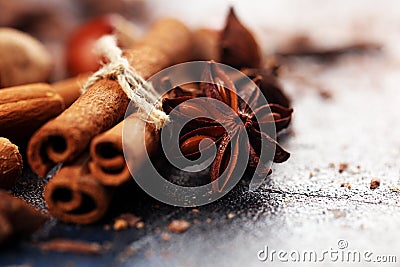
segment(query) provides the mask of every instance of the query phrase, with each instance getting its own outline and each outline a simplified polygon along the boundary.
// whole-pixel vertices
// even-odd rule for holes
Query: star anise
[[[255,87],[250,93],[242,94],[244,97],[239,97],[234,84],[226,74],[215,64],[211,62],[203,74],[203,80],[213,81],[209,83],[200,83],[201,94],[207,98],[222,101],[234,112],[221,111],[213,102],[196,102],[186,101],[197,96],[183,95],[173,98],[163,98],[163,110],[169,114],[175,107],[175,116],[171,119],[177,121],[181,118],[195,118],[185,125],[179,140],[181,152],[187,158],[192,159],[200,156],[202,152],[210,148],[213,144],[209,144],[203,151],[198,147],[201,141],[210,138],[218,148],[210,170],[211,182],[221,177],[218,183],[213,183],[213,190],[221,192],[228,183],[234,173],[239,159],[244,153],[243,149],[249,149],[247,167],[253,170],[261,163],[263,167],[258,170],[257,175],[268,176],[271,172],[266,162],[260,162],[260,155],[262,150],[271,151],[275,148],[274,162],[285,162],[291,155],[281,147],[270,135],[275,134],[261,130],[274,124],[277,133],[289,125],[293,110],[276,104],[259,105],[260,99],[259,90]],[[248,136],[248,141],[243,137]]]

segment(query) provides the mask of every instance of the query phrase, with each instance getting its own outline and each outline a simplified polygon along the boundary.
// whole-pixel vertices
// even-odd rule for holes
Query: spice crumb
[[[182,233],[184,232],[190,227],[190,223],[188,221],[184,220],[173,220],[168,226],[168,230],[175,233]]]
[[[162,233],[161,235],[161,239],[164,241],[169,241],[171,237],[170,234],[166,233]]]
[[[113,227],[114,230],[117,231],[123,230],[129,228],[127,227],[132,227],[136,225],[141,219],[141,218],[129,213],[121,214],[121,215],[115,219]]]
[[[320,97],[325,100],[331,99],[333,98],[332,93],[326,90],[322,90],[322,88],[319,92]]]
[[[370,189],[375,189],[379,187],[380,185],[380,179],[378,178],[374,178],[372,179],[371,180],[370,185]]]
[[[227,216],[228,219],[233,219],[235,216],[235,214],[231,213],[230,212]]]
[[[122,219],[116,219],[113,225],[114,232],[115,231],[120,231],[128,228],[129,227],[128,222]]]
[[[328,166],[330,168],[335,168],[335,164],[332,162],[330,162]]]
[[[343,187],[348,187],[346,188],[351,189],[351,184],[348,182],[342,182],[340,186]]]
[[[341,173],[345,171],[348,167],[348,163],[341,163],[339,166],[339,170],[338,168],[339,173]]]
[[[194,208],[193,210],[192,208],[192,212],[195,213],[199,213],[199,209]]]
[[[144,222],[143,222],[139,221],[141,222],[136,223],[136,228],[138,229],[142,229],[144,226]]]

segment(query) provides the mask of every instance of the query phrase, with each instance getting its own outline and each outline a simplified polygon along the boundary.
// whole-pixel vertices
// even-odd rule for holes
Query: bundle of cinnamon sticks
[[[94,222],[102,218],[108,209],[112,194],[113,188],[123,185],[130,179],[131,175],[126,165],[122,149],[122,132],[124,121],[120,121],[125,113],[129,100],[116,81],[104,79],[97,82],[63,113],[47,123],[36,132],[31,139],[27,150],[28,160],[32,169],[40,176],[44,176],[57,163],[64,162],[65,166],[50,180],[45,189],[45,199],[51,213],[66,222],[85,224]],[[191,59],[191,34],[184,24],[174,19],[164,19],[155,23],[141,41],[125,52],[130,64],[142,77],[146,78],[171,65]],[[155,152],[158,144],[158,133],[148,124],[138,116],[133,115],[124,120],[135,121],[129,124],[134,126],[130,131],[134,137],[131,141],[139,144],[145,142],[149,153]],[[145,151],[137,151],[136,165],[141,165]],[[84,152],[90,150],[90,157],[85,156],[77,161]],[[147,127],[146,136],[142,135]]]
[[[143,115],[138,112],[123,119],[130,100],[119,84],[113,77],[103,78],[97,81],[81,95],[80,89],[90,74],[85,73],[70,79],[51,84],[45,83],[27,84],[0,90],[0,134],[23,146],[27,144],[26,155],[30,168],[41,178],[45,177],[50,170],[59,163],[63,163],[62,167],[50,180],[45,187],[44,197],[51,214],[64,222],[82,224],[94,223],[104,217],[110,207],[115,189],[125,185],[130,179],[132,174],[128,168],[123,152],[122,138],[124,125],[129,125],[130,141],[133,147],[139,147],[135,151],[133,164],[138,171],[143,164],[145,155],[156,156],[159,150],[159,131],[155,126],[143,119]],[[123,56],[127,59],[130,65],[143,79],[147,79],[158,72],[172,65],[193,60],[216,60],[244,71],[251,78],[257,78],[268,101],[287,107],[291,104],[282,91],[272,67],[263,68],[263,59],[260,48],[255,38],[239,20],[231,8],[224,29],[220,31],[208,29],[190,30],[181,22],[175,19],[163,19],[156,21],[142,38],[124,52]],[[17,170],[15,177],[22,173]],[[145,143],[145,151],[141,149]]]

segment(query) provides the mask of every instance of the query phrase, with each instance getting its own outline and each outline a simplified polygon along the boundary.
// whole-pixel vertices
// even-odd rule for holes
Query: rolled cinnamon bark
[[[49,122],[36,132],[30,141],[27,152],[28,162],[35,173],[42,177],[58,162],[72,162],[84,151],[93,137],[114,125],[124,116],[129,100],[116,81],[104,79],[97,82],[92,86],[75,102],[68,109],[55,119]],[[133,68],[145,79],[172,64],[190,59],[191,53],[191,36],[189,30],[180,22],[173,19],[165,19],[159,21],[151,28],[142,42],[127,51],[125,55]]]
[[[102,218],[107,211],[110,204],[112,192],[97,181],[88,171],[86,165],[88,156],[85,161],[83,157],[72,165],[63,167],[45,186],[44,197],[50,213],[54,216],[63,221],[68,223],[85,224],[93,223]]]
[[[52,84],[51,85],[54,91],[59,94],[62,98],[64,102],[64,104],[66,108],[70,106],[70,105],[78,99],[81,94],[80,90],[83,86],[90,74],[86,73],[84,73],[74,77],[59,81]]]
[[[124,120],[109,130],[95,137],[92,141],[90,147],[90,152],[92,160],[89,164],[89,168],[94,177],[101,183],[108,186],[118,186],[128,181],[131,175],[126,163],[123,152],[123,145],[122,138],[124,125],[129,128],[124,130],[130,133],[125,136],[126,140],[130,147],[135,148],[133,151],[133,161],[130,163],[131,171],[135,171],[139,170],[145,161],[146,153],[150,156],[154,154],[157,150],[159,142],[159,135],[154,126],[145,122],[139,114],[134,114]],[[147,145],[144,148],[143,144]]]

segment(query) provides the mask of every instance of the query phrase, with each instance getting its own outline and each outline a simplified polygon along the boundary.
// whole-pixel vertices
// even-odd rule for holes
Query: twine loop
[[[162,109],[160,101],[159,102],[160,95],[153,87],[150,83],[146,82],[130,65],[127,59],[123,55],[122,50],[117,45],[115,36],[107,35],[102,37],[97,41],[95,49],[98,54],[106,59],[108,63],[104,65],[97,71],[90,76],[81,90],[82,94],[96,82],[102,79],[113,79],[117,81],[129,99],[135,103],[139,111],[142,111],[149,115],[147,121],[154,124],[157,129],[160,129],[165,123],[169,121],[169,117]]]

